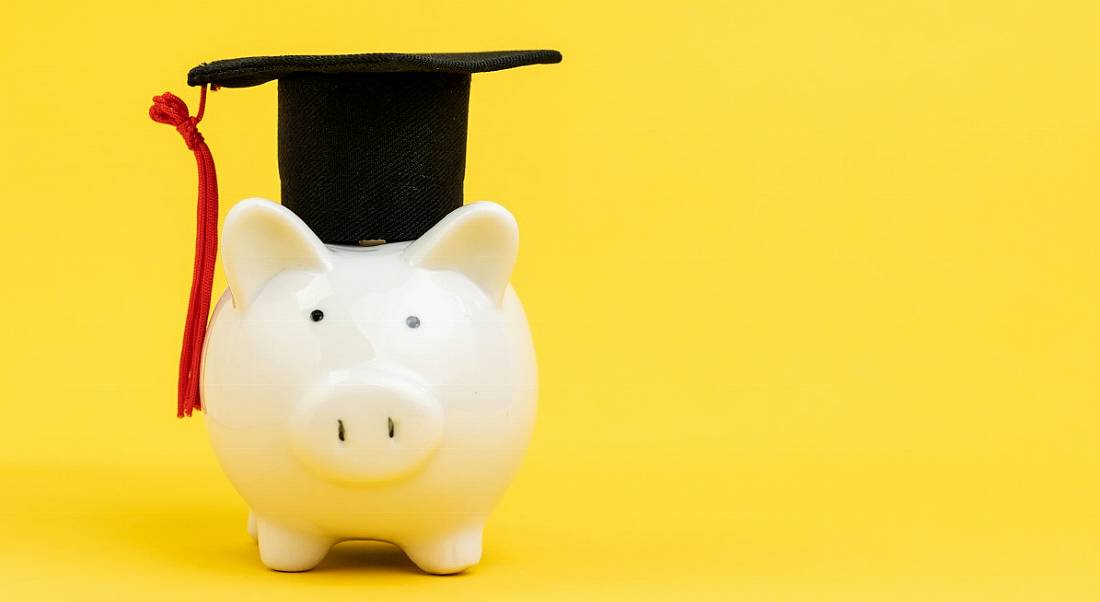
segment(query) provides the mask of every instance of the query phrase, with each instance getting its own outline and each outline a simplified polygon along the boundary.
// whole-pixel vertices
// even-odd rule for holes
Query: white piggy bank
[[[202,394],[209,432],[220,464],[251,509],[249,532],[257,538],[262,563],[278,571],[303,571],[318,565],[334,543],[355,538],[396,543],[424,571],[441,574],[456,573],[479,562],[484,521],[516,470],[532,430],[536,406],[536,364],[522,305],[508,283],[518,247],[518,231],[512,215],[499,205],[483,202],[458,208],[416,241],[368,247],[325,246],[294,213],[268,200],[250,199],[235,205],[224,222],[222,251],[229,289],[216,306],[205,347]]]

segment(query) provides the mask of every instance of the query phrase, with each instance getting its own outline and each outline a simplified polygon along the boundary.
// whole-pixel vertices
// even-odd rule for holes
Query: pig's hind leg
[[[274,570],[284,572],[298,572],[312,569],[321,562],[335,542],[332,538],[321,534],[295,530],[257,516],[256,521],[260,558],[264,565]]]
[[[254,543],[258,542],[257,527],[255,514],[250,509],[248,516],[246,529],[249,536],[250,536]]]
[[[443,575],[458,573],[479,563],[482,552],[482,540],[483,524],[475,525],[433,537],[428,537],[411,543],[401,544],[402,548],[411,560],[422,570],[428,573]]]

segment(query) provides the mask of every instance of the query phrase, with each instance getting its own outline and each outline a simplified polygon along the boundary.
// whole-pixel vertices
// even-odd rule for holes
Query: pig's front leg
[[[276,571],[295,572],[310,570],[320,563],[335,542],[333,538],[321,534],[292,529],[260,517],[255,517],[260,556],[264,565]]]
[[[258,540],[256,518],[254,512],[249,511],[246,529],[249,536],[250,536],[254,543],[259,541]]]
[[[481,557],[483,524],[479,524],[464,528],[400,545],[412,561],[422,570],[429,573],[443,575],[458,573],[478,563]]]

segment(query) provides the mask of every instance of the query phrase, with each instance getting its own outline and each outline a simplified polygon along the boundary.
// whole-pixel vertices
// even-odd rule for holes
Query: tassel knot
[[[197,121],[193,118],[189,118],[175,127],[184,140],[188,149],[194,151],[204,140],[201,134],[197,129]]]
[[[174,126],[183,138],[189,150],[194,151],[204,140],[197,128],[197,125],[201,119],[205,103],[205,87],[202,92],[202,97],[199,114],[193,117],[189,115],[189,111],[184,101],[172,93],[168,92],[153,98],[153,104],[149,110],[149,115],[154,121]]]

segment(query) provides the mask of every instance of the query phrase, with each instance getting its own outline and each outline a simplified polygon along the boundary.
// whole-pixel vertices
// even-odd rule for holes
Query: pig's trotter
[[[310,570],[320,563],[335,542],[332,538],[323,535],[293,530],[266,520],[260,516],[256,518],[260,557],[264,565],[276,571],[295,572]]]
[[[482,552],[482,536],[483,526],[479,524],[475,527],[461,530],[433,538],[429,538],[402,546],[409,558],[422,570],[428,573],[443,575],[458,573],[479,563]]]
[[[248,516],[246,529],[249,536],[250,536],[254,543],[258,541],[256,520],[255,515],[251,510]]]

